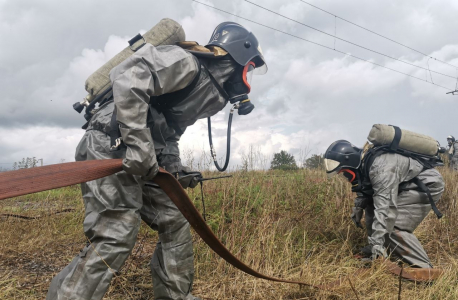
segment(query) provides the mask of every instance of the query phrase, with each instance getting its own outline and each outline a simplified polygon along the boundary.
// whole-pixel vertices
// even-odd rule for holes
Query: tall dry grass
[[[290,172],[252,171],[245,167],[244,171],[233,172],[234,178],[208,182],[204,186],[208,224],[225,245],[240,259],[257,270],[268,275],[319,284],[343,278],[362,267],[359,261],[353,258],[353,253],[366,244],[365,230],[355,228],[349,217],[354,197],[347,183],[338,178],[328,179],[322,171],[301,170]],[[68,263],[86,243],[82,229],[84,210],[78,186],[6,200],[0,203],[0,212],[12,212],[27,215],[41,215],[66,208],[76,208],[73,212],[27,221],[14,218],[2,218],[0,224],[0,299],[44,299],[51,278]],[[351,277],[355,292],[347,280],[332,291],[322,291],[260,280],[244,274],[229,265],[216,255],[194,233],[194,244],[196,277],[193,293],[205,299],[357,299],[398,299],[398,278],[386,273],[382,264],[375,263],[364,276]],[[445,275],[435,283],[428,285],[402,281],[401,299],[458,299],[457,279],[458,235],[458,214],[457,210],[458,174],[444,168],[440,170],[446,180],[446,190],[438,207],[446,216],[438,221],[432,212],[415,232],[435,265],[446,269]],[[114,279],[105,299],[153,299],[152,287],[148,264],[155,247],[158,235],[143,224],[135,248],[119,275]],[[199,189],[188,191],[198,209],[202,209]]]

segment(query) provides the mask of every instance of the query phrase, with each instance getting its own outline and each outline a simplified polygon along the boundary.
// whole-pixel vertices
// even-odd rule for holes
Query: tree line
[[[271,162],[271,170],[295,170],[299,168],[293,155],[282,149],[280,152],[274,154],[274,156]],[[322,154],[316,155],[318,154],[313,154],[312,156],[305,160],[304,164],[299,167],[310,169],[324,169],[324,158]]]

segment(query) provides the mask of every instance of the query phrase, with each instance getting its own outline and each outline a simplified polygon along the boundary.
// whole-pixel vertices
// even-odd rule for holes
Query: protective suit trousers
[[[397,206],[397,218],[396,218],[393,231],[385,235],[385,246],[390,254],[399,259],[412,266],[424,268],[433,268],[432,264],[422,245],[413,232],[431,211],[431,206],[428,198],[425,193],[408,189],[417,187],[412,182],[404,185],[398,195]],[[444,184],[442,178],[436,169],[429,169],[419,174],[418,178],[424,182],[428,187],[435,202],[439,200],[444,190]],[[372,225],[374,218],[374,205],[368,205],[365,210],[366,227],[369,237],[372,233]]]
[[[458,171],[458,157],[453,156],[450,161],[450,165],[449,165],[451,170],[456,171]]]
[[[190,300],[197,299],[190,293],[194,276],[192,238],[190,232],[190,225],[166,194],[157,185],[144,185],[140,178],[121,172],[114,175],[86,183],[81,186],[86,211],[83,226],[89,244],[52,280],[46,300],[95,300],[102,299],[108,288],[111,281],[120,270],[133,249],[142,219],[152,228],[159,232],[159,240],[150,265],[153,282],[154,298],[162,300],[171,299],[181,299]],[[112,158],[117,155],[122,156],[123,154],[107,154],[107,137],[104,133],[96,131],[88,131],[77,149],[77,160]]]

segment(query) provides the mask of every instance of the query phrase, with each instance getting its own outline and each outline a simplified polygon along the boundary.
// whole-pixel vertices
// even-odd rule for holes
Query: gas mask
[[[238,67],[231,76],[224,84],[224,89],[229,97],[228,101],[232,104],[239,102],[238,107],[238,115],[246,115],[250,113],[254,109],[254,105],[251,102],[248,96],[251,90],[251,82],[254,70],[255,70],[255,63],[251,61],[247,65]]]
[[[353,171],[349,169],[341,169],[338,173],[338,174],[342,174],[350,183],[354,183],[353,182],[357,177],[356,173]]]
[[[208,120],[209,143],[211,151],[211,155],[214,161],[216,168],[220,171],[225,171],[229,163],[230,151],[230,136],[233,113],[236,109],[239,115],[247,115],[254,109],[254,105],[250,101],[248,94],[251,89],[251,78],[255,69],[255,63],[250,61],[244,66],[238,65],[226,81],[222,85],[215,79],[210,69],[208,73],[209,77],[220,94],[227,101],[234,105],[233,106],[229,114],[228,125],[226,158],[224,166],[220,167],[216,158],[216,153],[213,146],[211,128],[211,120],[209,116]],[[204,63],[204,67],[208,68]]]
[[[352,192],[362,192],[362,182],[361,177],[358,170],[352,171],[354,170],[346,169],[341,169],[338,173],[338,174],[342,174],[352,185]]]

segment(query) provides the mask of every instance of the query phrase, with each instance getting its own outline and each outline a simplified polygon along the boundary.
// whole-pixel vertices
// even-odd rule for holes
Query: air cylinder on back
[[[402,149],[420,154],[431,156],[437,155],[438,151],[438,145],[437,141],[433,138],[429,136],[401,129],[401,133],[402,132],[398,147]],[[393,142],[395,135],[395,130],[393,126],[389,125],[379,124],[374,124],[368,136],[368,140],[376,146],[389,145]]]
[[[146,42],[155,46],[166,45],[172,45],[185,40],[185,33],[181,25],[175,21],[167,18],[160,21],[160,22],[142,36],[138,36],[137,40],[123,50],[111,59],[91,75],[88,78],[85,83],[85,90],[89,93],[85,98],[85,103],[91,102],[92,100],[112,86],[109,76],[111,70],[133,54],[137,50]]]

